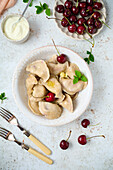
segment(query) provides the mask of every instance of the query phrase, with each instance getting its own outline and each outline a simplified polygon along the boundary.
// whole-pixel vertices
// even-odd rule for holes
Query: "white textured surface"
[[[87,56],[86,55],[86,50],[89,50],[90,46],[86,41],[77,41],[66,36],[60,32],[53,20],[47,20],[44,13],[39,16],[35,14],[35,9],[30,7],[26,14],[29,19],[32,31],[31,35],[28,41],[23,44],[18,45],[12,44],[5,39],[0,32],[0,92],[5,91],[9,99],[3,103],[2,106],[6,107],[15,114],[23,126],[44,143],[52,149],[53,153],[51,157],[54,161],[54,165],[47,165],[30,154],[23,150],[14,143],[6,141],[0,137],[0,169],[5,170],[38,170],[36,169],[45,170],[85,170],[83,169],[90,170],[113,170],[113,133],[112,135],[113,127],[113,82],[113,56],[112,58],[113,44],[113,4],[112,0],[106,1],[104,0],[107,10],[107,22],[112,29],[110,31],[106,26],[99,35],[95,37],[96,43],[95,48],[93,52],[95,56],[95,63],[90,65],[90,69],[92,70],[94,81],[94,91],[92,101],[89,107],[83,115],[77,120],[67,125],[59,127],[46,127],[40,126],[26,118],[18,109],[14,101],[12,94],[12,76],[15,68],[20,59],[28,53],[29,51],[42,46],[52,44],[51,39],[52,38],[55,40],[56,44],[65,46],[75,51],[83,57]],[[4,120],[0,116],[0,125],[5,128],[10,129],[21,142],[24,138],[26,144],[31,145],[34,149],[40,150],[22,134],[17,128],[9,124]],[[85,134],[89,136],[99,134],[104,134],[107,138],[92,139],[86,146],[82,146],[77,143],[77,137],[81,134]],[[71,128],[72,132],[72,135],[70,139],[70,147],[68,150],[64,151],[59,148],[59,143],[63,138],[67,138],[68,133]],[[101,122],[98,126],[93,128],[83,129],[80,125],[80,123],[83,118],[87,118],[90,119],[91,123],[94,124]],[[14,8],[7,11],[3,16],[9,13],[15,12],[16,13],[21,11],[22,12],[25,6],[22,1],[19,1]],[[54,1],[49,1],[50,7],[51,9],[54,5]],[[1,24],[1,18],[0,21]]]

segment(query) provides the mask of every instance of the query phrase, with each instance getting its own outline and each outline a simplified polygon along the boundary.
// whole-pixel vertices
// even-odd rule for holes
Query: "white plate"
[[[13,76],[13,94],[16,102],[21,112],[23,113],[31,119],[29,120],[32,120],[38,123],[39,124],[49,126],[58,126],[66,124],[76,119],[85,111],[88,106],[91,99],[92,94],[93,90],[93,82],[92,75],[87,64],[78,54],[71,50],[62,46],[57,46],[59,51],[62,53],[66,54],[69,58],[69,59],[72,63],[76,63],[79,67],[82,73],[83,72],[85,74],[88,79],[88,86],[83,91],[79,93],[78,97],[75,101],[75,107],[76,107],[73,113],[71,113],[65,109],[64,110],[62,114],[58,119],[50,120],[49,120],[44,117],[33,114],[30,110],[27,103],[27,95],[26,91],[25,82],[27,77],[27,73],[25,70],[26,66],[33,61],[41,59],[46,60],[53,56],[55,53],[56,55],[56,51],[54,46],[46,46],[44,47],[38,48],[30,52],[27,56],[23,57],[19,64],[18,64]]]
[[[56,23],[59,29],[68,36],[69,36],[75,39],[79,40],[83,40],[85,39],[83,38],[88,39],[90,38],[88,34],[86,33],[83,35],[79,35],[75,33],[71,33],[69,32],[67,27],[63,27],[61,24],[61,21],[59,20],[55,20]],[[64,4],[66,0],[56,0],[55,3],[54,10],[53,15],[54,13],[54,17],[61,19],[63,18],[63,14],[61,13],[56,12],[55,7],[60,4],[64,5]],[[103,0],[101,0],[99,1],[103,4],[103,8],[99,11],[103,14],[101,19],[105,22],[106,18],[106,10],[105,6],[103,2]],[[103,29],[104,25],[103,23],[102,26],[100,29],[98,29],[97,33],[91,35],[93,36],[93,37],[98,34],[99,34],[99,32]],[[77,17],[78,18],[80,15],[77,16]],[[73,3],[75,3],[74,0]],[[86,16],[85,18],[87,18]]]

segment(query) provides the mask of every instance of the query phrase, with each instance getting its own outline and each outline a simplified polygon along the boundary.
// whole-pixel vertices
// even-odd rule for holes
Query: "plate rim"
[[[54,125],[56,124],[54,124],[50,125],[46,123],[45,124],[43,123],[38,122],[33,119],[31,120],[34,122],[38,123],[38,125],[41,125],[49,127],[56,127],[65,125],[70,123],[74,121],[80,117],[85,111],[88,107],[90,102],[91,102],[92,97],[93,93],[93,85],[94,87],[93,82],[93,77],[90,69],[88,65],[80,55],[73,50],[69,48],[65,47],[61,45],[55,45],[58,47],[64,48],[74,53],[80,57],[84,62],[85,66],[86,65],[91,76],[91,80],[92,84],[91,89],[91,94],[89,100],[89,101],[86,106],[85,110],[79,115],[75,118],[74,119],[67,122],[63,122],[59,124]],[[15,90],[14,84],[15,86],[15,74],[16,76],[18,66],[20,65],[22,61],[28,57],[29,55],[30,54],[34,52],[43,48],[52,47],[54,47],[54,45],[45,45],[47,46],[42,46],[34,49],[32,50],[28,53],[22,58],[20,59],[14,71],[12,81],[12,92],[14,99],[15,102],[17,106],[21,113],[22,112],[27,118],[31,118],[28,114],[24,113],[22,109],[21,108],[20,104],[18,103],[16,97],[15,92],[14,88]]]

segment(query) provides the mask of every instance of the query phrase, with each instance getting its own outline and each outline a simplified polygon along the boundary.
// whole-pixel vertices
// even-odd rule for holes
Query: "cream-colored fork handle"
[[[49,164],[52,164],[54,162],[49,158],[47,157],[42,154],[31,148],[30,149],[29,147],[28,152],[32,154],[43,161]]]
[[[32,135],[30,135],[29,138],[32,142],[40,148],[45,154],[50,155],[51,154],[51,150],[49,149],[36,138]]]

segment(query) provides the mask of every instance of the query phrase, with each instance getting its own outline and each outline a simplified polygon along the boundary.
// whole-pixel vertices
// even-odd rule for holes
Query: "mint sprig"
[[[0,99],[2,104],[4,102],[2,101],[8,98],[6,97],[5,96],[5,92],[4,92],[0,94]]]
[[[84,58],[84,60],[88,63],[86,64],[90,64],[90,62],[94,62],[94,55],[92,53],[92,48],[91,51],[87,51],[87,54],[90,56],[88,58]]]
[[[80,71],[76,70],[75,71],[75,75],[73,80],[73,84],[79,83],[77,82],[80,80],[84,81],[82,82],[87,82],[88,81],[84,74],[83,75]]]
[[[48,6],[45,2],[42,6],[42,3],[40,1],[40,6],[34,6],[37,8],[36,13],[37,14],[39,14],[43,12],[44,10],[46,14],[48,16],[52,15],[51,14],[50,8],[48,8]]]

